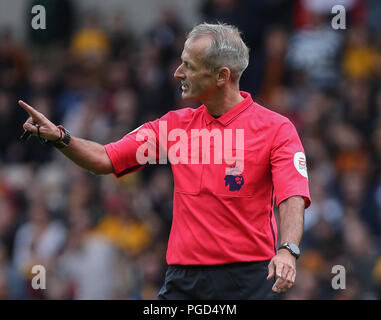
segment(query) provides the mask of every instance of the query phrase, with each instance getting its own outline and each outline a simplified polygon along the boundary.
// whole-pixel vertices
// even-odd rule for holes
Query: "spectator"
[[[30,281],[33,277],[32,272],[33,265],[41,265],[48,269],[52,266],[56,257],[62,248],[66,237],[66,231],[61,223],[50,218],[48,210],[44,204],[34,201],[28,212],[28,221],[21,225],[16,232],[13,256],[13,263],[16,269],[19,273],[26,281]],[[28,285],[28,297],[31,298],[38,294],[38,291],[33,291]]]
[[[73,53],[76,57],[85,61],[93,62],[97,64],[97,65],[103,62],[107,57],[110,52],[110,41],[108,35],[105,33],[100,25],[99,18],[96,13],[93,12],[88,14],[85,18],[84,27],[76,32],[75,32],[71,41],[71,49]]]

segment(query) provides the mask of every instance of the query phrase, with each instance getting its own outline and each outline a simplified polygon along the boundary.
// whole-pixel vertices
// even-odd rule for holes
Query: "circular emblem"
[[[306,162],[306,158],[304,153],[302,152],[296,152],[294,156],[294,165],[297,171],[304,177],[308,178]]]

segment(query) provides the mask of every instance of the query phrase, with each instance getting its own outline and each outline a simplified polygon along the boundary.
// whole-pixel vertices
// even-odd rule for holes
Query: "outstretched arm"
[[[90,141],[75,137],[72,137],[68,146],[58,150],[78,165],[85,169],[97,174],[108,174],[113,172],[112,164],[103,145]],[[36,110],[31,106],[20,100],[18,103],[29,115],[29,117],[23,126],[24,130],[31,132],[34,136],[38,134],[37,124],[39,127],[40,137],[51,141],[55,141],[61,137],[61,130],[41,113]]]
[[[280,229],[281,243],[290,242],[299,245],[303,233],[304,225],[304,218],[305,200],[300,196],[293,196],[281,202],[279,206],[280,220]],[[295,281],[296,273],[296,259],[286,248],[278,251],[269,264],[269,273],[267,279],[270,280],[276,275],[277,279],[273,287],[273,291],[280,293],[285,291],[292,287]]]

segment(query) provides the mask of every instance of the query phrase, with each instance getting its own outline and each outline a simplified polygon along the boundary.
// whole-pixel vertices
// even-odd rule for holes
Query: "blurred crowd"
[[[33,0],[29,5],[46,4],[48,29],[34,31],[27,22],[28,37],[24,43],[16,41],[11,30],[0,30],[0,299],[155,299],[166,269],[165,252],[171,224],[173,185],[170,167],[164,165],[150,166],[136,173],[117,179],[113,176],[95,176],[73,164],[51,146],[41,144],[36,137],[23,144],[19,139],[27,114],[16,103],[22,98],[57,124],[62,124],[74,135],[104,144],[117,140],[143,123],[161,116],[170,110],[199,105],[182,101],[178,82],[172,77],[179,60],[188,28],[171,8],[162,8],[150,30],[139,36],[132,31],[127,12],[119,11],[106,20],[96,10],[80,14],[70,0]],[[305,231],[301,245],[302,255],[297,264],[296,284],[281,299],[381,299],[381,19],[381,2],[376,0],[340,0],[346,9],[346,29],[334,30],[331,25],[333,0],[295,0],[255,1],[243,0],[204,0],[199,8],[202,21],[224,22],[238,26],[251,50],[250,65],[242,77],[241,88],[251,93],[255,101],[290,118],[297,128],[306,151],[312,204],[305,212]],[[34,290],[31,285],[33,265],[43,265],[46,270],[46,290]],[[344,266],[346,273],[345,290],[332,288],[333,268],[336,264]]]

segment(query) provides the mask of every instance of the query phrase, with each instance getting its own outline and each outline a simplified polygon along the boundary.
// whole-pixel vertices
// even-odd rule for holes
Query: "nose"
[[[184,79],[185,77],[184,73],[182,72],[182,68],[183,64],[182,64],[180,65],[179,65],[177,69],[176,69],[174,73],[174,77],[177,79]]]

